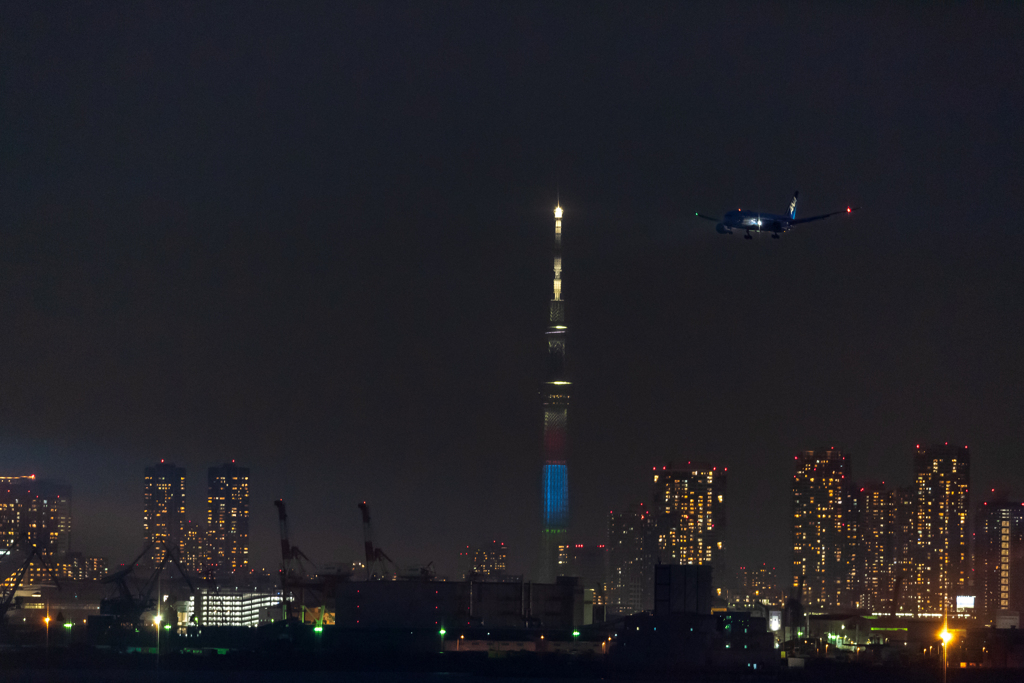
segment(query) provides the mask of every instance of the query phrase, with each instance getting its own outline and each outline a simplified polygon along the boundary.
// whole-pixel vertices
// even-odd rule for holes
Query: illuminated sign
[[[956,596],[956,610],[970,609],[974,609],[975,605],[975,596]]]

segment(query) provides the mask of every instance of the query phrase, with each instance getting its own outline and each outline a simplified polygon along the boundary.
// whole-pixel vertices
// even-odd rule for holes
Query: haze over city
[[[301,14],[273,4],[50,6],[10,3],[0,22],[0,317],[0,474],[63,479],[74,487],[72,548],[124,562],[142,549],[142,470],[164,458],[186,468],[189,516],[204,515],[206,468],[234,460],[250,469],[252,562],[273,571],[279,559],[274,499],[288,500],[294,541],[318,562],[362,559],[359,501],[373,505],[378,543],[403,565],[434,561],[440,573],[458,575],[458,549],[495,538],[509,545],[511,571],[530,574],[536,564],[541,523],[542,408],[553,208],[563,207],[568,369],[574,388],[569,418],[570,540],[602,542],[609,510],[651,500],[651,467],[702,459],[729,468],[729,546],[733,563],[789,562],[792,459],[801,450],[834,446],[851,455],[854,477],[909,484],[916,444],[970,445],[974,500],[995,486],[1024,497],[1020,416],[1024,407],[1024,271],[1020,268],[1024,99],[1020,8],[767,5],[585,4],[309,4]],[[782,213],[797,188],[805,216],[861,204],[861,212],[751,243],[694,217],[741,207]]]

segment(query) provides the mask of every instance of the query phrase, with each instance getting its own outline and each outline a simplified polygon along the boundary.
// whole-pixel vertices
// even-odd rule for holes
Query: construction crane
[[[0,565],[0,595],[0,628],[5,622],[6,615],[14,601],[17,592],[34,558],[45,569],[56,586],[60,591],[60,584],[52,567],[36,546],[29,540],[27,532],[22,532],[5,554],[5,560],[11,560],[15,558],[14,552],[19,549],[28,552],[23,560],[12,573],[9,561]]]
[[[309,580],[307,570],[303,564],[304,560],[315,567],[315,563],[298,548],[290,543],[286,509],[286,504],[282,498],[273,502],[278,511],[281,540],[282,562],[279,572],[282,589],[282,597],[285,607],[287,620],[294,619],[293,608],[288,596],[294,591],[298,591],[296,597],[299,603],[299,618],[304,624],[308,614],[312,623],[318,627],[322,627],[326,614],[325,581]],[[307,590],[312,603],[319,603],[317,607],[307,607]]]
[[[380,579],[389,579],[388,562],[393,569],[393,574],[397,575],[398,568],[394,561],[382,550],[374,545],[371,521],[368,504],[364,501],[358,505],[362,515],[364,538],[364,545],[367,575],[367,580]],[[380,573],[375,570],[379,567]]]
[[[161,541],[148,545],[135,559],[131,564],[112,574],[101,579],[102,584],[112,584],[116,590],[115,597],[101,599],[99,613],[118,617],[121,624],[126,627],[137,627],[142,621],[143,613],[160,608],[158,601],[161,597],[154,598],[153,594],[169,559],[189,587],[190,592],[195,593],[195,588],[187,573],[178,560],[171,547]],[[128,583],[132,578],[138,586],[138,579],[134,573],[139,562],[154,551],[162,551],[162,557],[151,575],[134,590]]]

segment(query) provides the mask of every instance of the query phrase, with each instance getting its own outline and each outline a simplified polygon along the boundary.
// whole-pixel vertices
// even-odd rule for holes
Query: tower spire
[[[566,543],[568,524],[568,484],[566,454],[566,435],[567,409],[571,384],[567,377],[565,369],[566,337],[567,327],[565,323],[564,306],[562,295],[562,223],[563,211],[559,201],[554,210],[555,226],[553,256],[553,292],[549,310],[549,323],[545,334],[548,348],[548,367],[543,391],[544,421],[544,433],[543,450],[545,459],[542,478],[543,516],[541,565],[539,578],[541,582],[553,582],[557,574],[558,546]]]

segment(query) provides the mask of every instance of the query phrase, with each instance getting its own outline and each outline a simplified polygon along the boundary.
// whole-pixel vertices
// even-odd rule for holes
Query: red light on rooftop
[[[852,211],[852,210],[849,206],[847,209],[848,214],[849,213],[853,212]]]

